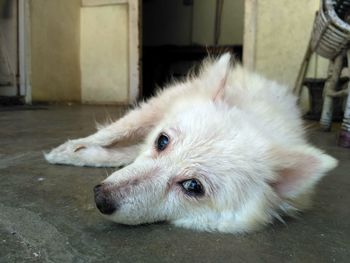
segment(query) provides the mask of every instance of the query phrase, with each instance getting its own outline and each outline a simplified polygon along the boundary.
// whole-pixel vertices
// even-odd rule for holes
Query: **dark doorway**
[[[168,83],[173,78],[177,79],[186,76],[188,71],[197,65],[204,58],[209,54],[214,56],[229,50],[234,54],[239,61],[242,57],[244,0],[231,1],[215,0],[217,1],[175,0],[143,0],[142,5],[142,11],[143,15],[142,24],[142,92],[143,98],[147,98],[153,95],[158,87],[162,87]]]
[[[18,68],[18,12],[18,4],[17,0],[0,0],[0,96],[15,96],[19,95],[18,84],[19,71]]]

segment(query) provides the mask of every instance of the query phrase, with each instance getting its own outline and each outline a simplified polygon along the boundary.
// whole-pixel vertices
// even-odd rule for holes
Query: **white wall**
[[[257,18],[255,58],[255,69],[268,77],[293,87],[297,76],[298,71],[305,53],[312,29],[313,22],[315,15],[315,11],[319,9],[319,0],[296,0],[292,1],[286,0],[266,0],[258,1],[257,12]],[[314,77],[325,75],[328,61],[318,57],[318,63],[313,62],[310,66],[309,75]]]
[[[271,79],[287,85],[292,89],[294,87],[298,72],[304,56],[310,37],[316,10],[319,8],[319,0],[296,0],[292,1],[286,0],[246,0],[246,17],[244,42],[244,64]],[[328,60],[318,56],[314,55],[311,61],[307,75],[307,77],[319,78],[326,77],[328,64]],[[309,107],[309,103],[307,91],[305,88],[301,98],[301,106],[303,111],[307,111]]]
[[[31,69],[32,97],[33,101],[80,101],[81,97],[80,80],[80,62],[79,58],[80,40],[79,34],[80,28],[80,0],[30,0],[30,14],[31,22],[30,26],[31,42]]]
[[[81,81],[82,101],[86,103],[127,103],[128,99],[129,80],[128,45],[128,5],[107,5],[105,6],[81,7],[81,46],[80,50],[81,72]]]

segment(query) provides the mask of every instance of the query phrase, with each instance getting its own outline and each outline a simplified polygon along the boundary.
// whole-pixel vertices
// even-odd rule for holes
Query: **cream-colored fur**
[[[248,71],[238,65],[232,67],[230,54],[224,54],[218,60],[206,59],[198,76],[191,76],[185,81],[172,84],[146,103],[129,112],[126,116],[114,123],[85,138],[69,141],[45,155],[46,159],[52,163],[95,166],[127,166],[108,177],[96,191],[96,203],[115,210],[108,210],[108,218],[116,222],[126,224],[138,224],[159,221],[167,221],[179,226],[200,230],[228,232],[233,233],[251,231],[272,222],[276,218],[281,220],[281,215],[291,215],[308,206],[311,193],[318,180],[337,165],[336,160],[306,142],[299,110],[296,105],[296,99],[286,87]],[[201,194],[190,192],[185,189],[183,182],[194,178],[201,186],[203,190]],[[169,143],[163,151],[156,148],[159,134],[167,134]]]

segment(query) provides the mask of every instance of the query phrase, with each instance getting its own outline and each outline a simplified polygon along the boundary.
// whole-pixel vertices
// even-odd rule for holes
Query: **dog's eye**
[[[195,196],[202,195],[204,194],[204,190],[203,187],[199,181],[195,179],[191,179],[181,182],[181,184],[184,189],[188,195]]]
[[[166,149],[167,145],[168,145],[170,140],[167,134],[163,133],[161,133],[158,137],[155,143],[156,148],[158,151],[162,151]]]

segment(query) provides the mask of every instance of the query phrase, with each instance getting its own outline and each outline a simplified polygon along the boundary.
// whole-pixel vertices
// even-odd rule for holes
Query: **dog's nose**
[[[96,185],[93,189],[95,194],[99,192],[99,191],[102,186],[103,185],[100,184]]]
[[[103,186],[100,184],[98,185],[96,185],[93,190],[94,190],[96,207],[98,208],[100,212],[104,214],[109,215],[113,214],[117,209],[117,205],[116,204],[111,197],[110,194],[106,193],[107,192],[103,190]]]

